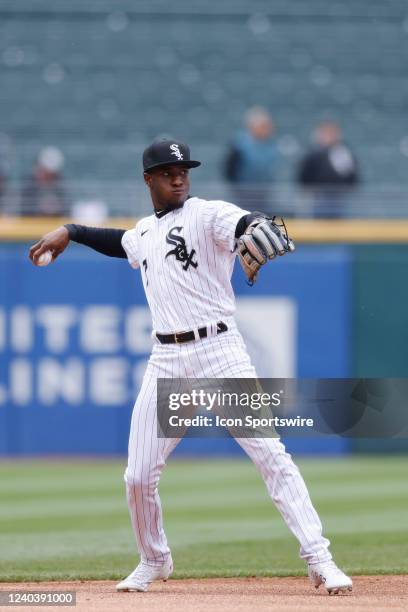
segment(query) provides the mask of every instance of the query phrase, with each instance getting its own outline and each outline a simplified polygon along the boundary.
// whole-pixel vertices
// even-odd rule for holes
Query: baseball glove
[[[251,222],[238,240],[238,253],[242,267],[248,279],[248,284],[252,286],[256,280],[260,268],[269,260],[273,259],[277,256],[281,256],[289,252],[293,252],[295,248],[293,241],[289,238],[283,218],[280,224],[275,222],[276,217],[271,218],[260,216]]]

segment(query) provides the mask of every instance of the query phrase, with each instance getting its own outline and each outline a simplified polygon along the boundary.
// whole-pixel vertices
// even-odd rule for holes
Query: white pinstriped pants
[[[170,554],[163,526],[161,505],[158,489],[159,479],[167,458],[180,440],[157,438],[157,378],[252,378],[256,376],[241,336],[235,326],[228,321],[229,330],[216,336],[180,345],[155,345],[143,381],[142,386],[133,411],[129,441],[129,454],[125,477],[128,506],[139,552],[142,560],[151,565],[161,565]],[[300,555],[307,563],[330,560],[329,542],[322,534],[322,525],[310,499],[304,480],[281,442],[275,438],[238,438],[237,441],[255,464],[265,483],[270,496],[290,529],[300,543]]]

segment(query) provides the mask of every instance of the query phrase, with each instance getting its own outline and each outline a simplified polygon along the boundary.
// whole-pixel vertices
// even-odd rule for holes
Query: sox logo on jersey
[[[182,236],[175,234],[175,232],[181,232],[182,227],[172,227],[169,231],[166,237],[166,241],[167,243],[175,246],[175,248],[167,252],[166,258],[171,255],[174,255],[177,261],[186,262],[182,267],[185,272],[191,264],[196,269],[198,265],[198,262],[192,260],[196,252],[193,248],[189,254],[188,252],[185,240]]]

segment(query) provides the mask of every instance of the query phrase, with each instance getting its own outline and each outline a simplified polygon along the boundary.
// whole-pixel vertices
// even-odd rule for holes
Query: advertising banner
[[[5,454],[99,454],[125,453],[131,413],[153,342],[150,315],[144,295],[139,272],[132,270],[125,260],[109,258],[75,245],[53,264],[43,268],[36,268],[27,260],[28,245],[9,244],[0,246],[0,266],[2,282],[0,288],[0,453]],[[257,283],[252,287],[247,286],[242,272],[237,265],[232,281],[237,297],[237,322],[259,377],[345,377],[349,375],[351,347],[350,315],[350,257],[347,247],[302,247],[293,258],[285,258],[264,267]],[[190,452],[192,445],[186,444],[179,452]],[[225,448],[229,452],[228,439]]]

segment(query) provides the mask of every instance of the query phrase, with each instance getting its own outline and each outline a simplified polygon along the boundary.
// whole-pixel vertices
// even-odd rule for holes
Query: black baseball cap
[[[162,139],[154,141],[151,145],[144,150],[143,155],[143,168],[145,172],[158,167],[168,165],[183,165],[189,168],[194,168],[200,166],[202,162],[191,160],[190,157],[190,150],[188,145],[175,140]]]

